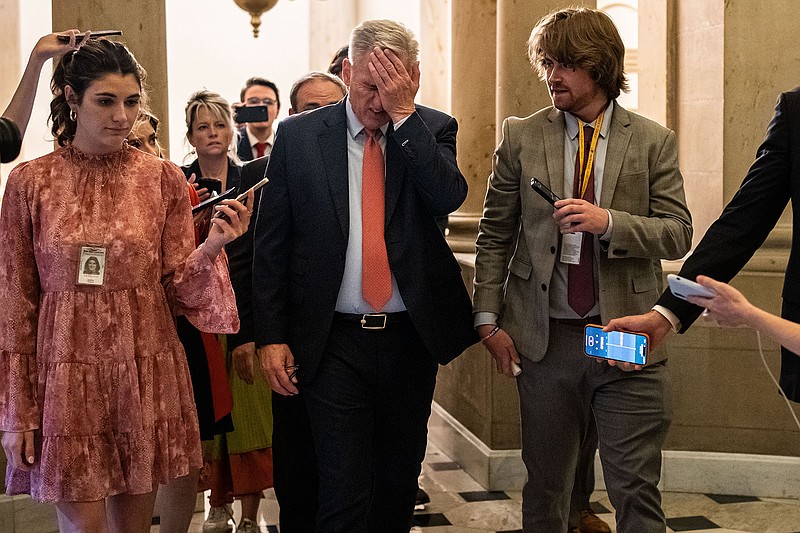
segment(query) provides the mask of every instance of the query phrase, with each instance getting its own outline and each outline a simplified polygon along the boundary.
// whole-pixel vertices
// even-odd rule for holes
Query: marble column
[[[327,71],[331,60],[337,50],[348,43],[351,30],[358,24],[358,2],[354,0],[339,0],[335,2],[311,2],[309,6],[309,64],[312,70]]]
[[[19,22],[20,12],[19,0],[0,0],[0,50],[4,50],[0,57],[0,105],[0,114],[4,110],[10,101],[21,76],[24,66],[20,64],[20,47]],[[7,176],[14,165],[3,165],[0,169],[0,194],[3,190]],[[0,463],[0,467],[4,469],[4,463]],[[4,457],[0,453],[0,458]]]
[[[451,112],[451,59],[452,55],[451,26],[451,0],[420,0],[420,19],[421,25],[419,39],[420,44],[421,74],[419,101],[425,105],[447,112]]]
[[[451,112],[460,124],[457,142],[458,163],[469,184],[468,197],[462,206],[449,217],[449,243],[456,252],[474,253],[474,245],[486,188],[486,181],[491,171],[491,160],[495,145],[495,107],[497,80],[496,73],[497,37],[497,0],[474,1],[468,0],[452,0],[452,61]]]
[[[165,152],[168,156],[169,151],[168,95],[165,0],[129,0],[125,2],[111,2],[99,0],[52,0],[53,28],[57,31],[71,28],[88,29],[120,29],[124,35],[116,40],[125,43],[147,72],[146,84],[149,105],[154,114],[161,119],[159,137]]]
[[[557,0],[498,0],[497,43],[497,93],[496,120],[498,127],[498,141],[501,134],[500,127],[504,119],[510,116],[527,116],[542,108],[551,104],[546,86],[532,69],[527,57],[527,41],[534,26],[543,16],[550,12],[564,7],[564,2]],[[584,5],[594,6],[594,1],[590,4],[583,2]],[[582,2],[575,2],[576,6]]]

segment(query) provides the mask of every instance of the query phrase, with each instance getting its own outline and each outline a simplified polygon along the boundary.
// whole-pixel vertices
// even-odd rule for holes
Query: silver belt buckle
[[[360,322],[362,329],[375,330],[380,330],[385,329],[387,320],[387,315],[384,313],[377,313],[373,314],[363,314]],[[367,326],[367,317],[382,317],[383,321],[382,325],[378,326]]]

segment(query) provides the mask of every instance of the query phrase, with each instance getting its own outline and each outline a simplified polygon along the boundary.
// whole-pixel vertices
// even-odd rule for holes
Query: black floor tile
[[[666,521],[669,528],[676,532],[693,531],[708,529],[717,529],[721,527],[703,516],[691,516],[687,517],[668,518]]]
[[[607,514],[612,512],[612,511],[599,502],[591,502],[590,507],[593,512],[597,514]]]
[[[459,495],[467,502],[495,501],[496,500],[509,500],[510,498],[505,492],[499,491],[473,491],[469,492],[460,492]]]
[[[717,494],[705,494],[705,495],[719,504],[743,503],[750,502],[756,502],[761,501],[760,498],[753,496],[724,495]]]
[[[458,470],[461,468],[458,463],[452,462],[436,462],[432,463],[428,463],[428,467],[432,470],[437,471],[447,471]]]
[[[414,514],[412,522],[412,526],[423,527],[443,526],[452,525],[450,521],[446,518],[444,514],[438,513],[433,514]]]

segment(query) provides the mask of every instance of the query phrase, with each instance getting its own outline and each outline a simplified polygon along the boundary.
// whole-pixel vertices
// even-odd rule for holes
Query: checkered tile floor
[[[487,492],[456,464],[430,443],[420,483],[432,499],[424,510],[415,513],[412,533],[521,533],[520,491]],[[800,504],[797,500],[762,499],[748,496],[678,493],[663,493],[663,500],[669,532],[743,533],[800,533]],[[266,498],[261,507],[259,522],[264,533],[277,533],[277,503],[271,490],[264,493]],[[613,511],[605,492],[599,491],[594,494],[592,504],[596,513],[610,524],[615,533]],[[200,533],[202,529],[203,515],[196,512],[190,533]],[[151,533],[158,533],[158,526],[153,526]],[[235,503],[235,515],[240,513]]]

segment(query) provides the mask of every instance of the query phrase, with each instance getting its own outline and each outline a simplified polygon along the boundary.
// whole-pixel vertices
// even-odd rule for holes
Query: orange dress
[[[164,483],[202,465],[197,418],[185,354],[176,334],[173,316],[183,314],[202,331],[232,333],[240,327],[224,254],[212,262],[193,242],[193,229],[185,178],[177,166],[125,146],[120,151],[102,156],[89,156],[66,147],[17,167],[9,177],[0,215],[0,300],[5,308],[0,314],[0,431],[36,430],[36,462],[31,472],[7,469],[7,493],[29,493],[39,501],[90,501],[121,493],[138,494],[150,492],[155,483]],[[77,284],[81,247],[99,243],[106,248],[104,285],[100,286]]]

